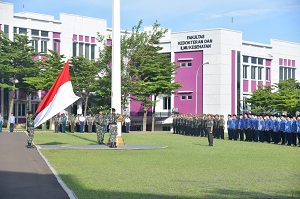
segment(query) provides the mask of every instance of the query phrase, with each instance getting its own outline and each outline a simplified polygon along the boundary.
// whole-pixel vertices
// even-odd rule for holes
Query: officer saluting
[[[34,117],[32,113],[33,112],[28,112],[27,123],[27,131],[28,135],[27,144],[27,148],[34,148],[34,146],[32,142],[33,142],[34,132]]]

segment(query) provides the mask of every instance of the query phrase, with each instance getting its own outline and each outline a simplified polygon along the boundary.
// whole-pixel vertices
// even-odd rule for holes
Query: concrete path
[[[11,133],[7,131],[0,133],[0,199],[30,199],[34,198],[53,199],[66,199],[70,198],[66,192],[59,183],[57,179],[48,166],[36,148],[26,148],[27,136],[24,132],[15,132]]]

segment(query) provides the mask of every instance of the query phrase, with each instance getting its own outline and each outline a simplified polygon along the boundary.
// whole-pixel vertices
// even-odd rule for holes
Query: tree
[[[84,100],[85,104],[84,115],[88,115],[87,114],[88,101],[90,93],[95,91],[96,89],[96,84],[99,71],[95,62],[87,59],[82,56],[78,56],[80,57],[73,57],[71,60],[71,69],[70,73],[72,81],[73,89],[76,91],[81,94],[81,96]]]
[[[274,106],[279,112],[283,112],[285,111],[289,113],[294,115],[296,112],[300,110],[300,84],[297,80],[293,79],[289,79],[287,80],[281,81],[278,83],[274,84],[274,88],[277,89],[274,96],[273,102]]]
[[[9,113],[13,113],[14,100],[15,92],[18,88],[22,88],[27,94],[27,101],[29,94],[35,89],[25,81],[26,78],[35,76],[38,71],[39,62],[33,60],[33,58],[39,54],[33,50],[33,46],[29,45],[31,42],[26,35],[21,35],[15,34],[13,41],[9,40],[1,31],[0,36],[0,72],[1,70],[0,78],[2,79],[2,83],[0,83],[0,87],[11,89],[11,99],[10,104]]]
[[[246,103],[250,103],[251,105],[251,112],[266,114],[268,114],[274,112],[274,108],[273,103],[274,93],[272,93],[273,90],[271,86],[261,86],[259,85],[257,90],[252,93],[250,97],[246,101]]]

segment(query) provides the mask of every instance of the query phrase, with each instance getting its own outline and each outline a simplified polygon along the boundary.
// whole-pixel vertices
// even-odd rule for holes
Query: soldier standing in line
[[[219,128],[220,126],[220,138],[224,140],[224,134],[225,124],[224,115],[220,115]]]
[[[73,133],[74,133],[75,125],[76,121],[75,123],[75,118],[74,114],[71,114],[68,118],[69,128],[70,126],[70,132]]]
[[[214,121],[212,119],[210,114],[208,114],[208,117],[206,123],[206,127],[208,134],[208,140],[209,146],[213,146],[213,129]]]
[[[62,133],[65,133],[66,131],[66,126],[67,118],[64,113],[63,113],[60,118],[61,125],[61,129]]]
[[[110,148],[117,148],[116,143],[116,139],[118,138],[116,138],[118,134],[117,123],[120,116],[119,114],[115,113],[115,109],[113,107],[111,110],[111,114],[108,116],[109,124],[110,143]]]
[[[92,131],[93,119],[92,114],[89,114],[87,118],[87,122],[88,130],[89,133],[92,133]]]
[[[28,112],[27,123],[27,131],[28,135],[27,144],[27,148],[32,148],[34,147],[33,143],[34,133],[34,117],[32,113],[33,112]]]
[[[96,128],[97,140],[98,144],[104,144],[104,136],[106,132],[105,128],[106,124],[106,119],[104,115],[103,114],[102,110],[100,110],[99,113],[100,114],[95,117]]]
[[[215,137],[218,139],[220,139],[220,128],[219,124],[220,120],[219,118],[219,114],[216,114],[215,117],[214,123],[215,121],[214,125],[215,129]]]
[[[57,133],[58,133],[59,129],[59,115],[57,114],[51,119],[53,119],[54,127],[54,132]]]
[[[207,137],[208,136],[207,127],[206,129],[207,125],[206,127],[207,121],[207,115],[205,114],[203,114],[203,119],[202,124],[203,122],[203,126],[202,129],[203,127],[204,137]]]

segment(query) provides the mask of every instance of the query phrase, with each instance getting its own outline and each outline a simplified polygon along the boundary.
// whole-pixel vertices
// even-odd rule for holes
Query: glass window
[[[83,43],[79,43],[79,55],[83,55],[83,46],[84,44]]]
[[[288,70],[288,79],[290,79],[292,74],[290,73],[292,73],[292,69],[290,68],[286,69]]]
[[[166,110],[170,110],[171,108],[171,97],[163,97],[163,109]]]
[[[41,42],[41,52],[47,52],[47,41],[43,40]]]
[[[89,44],[85,44],[85,58],[88,59],[89,59],[89,47],[90,45]]]
[[[48,37],[48,31],[41,31],[41,36],[44,37]]]
[[[258,63],[259,65],[263,65],[263,58],[258,58]]]
[[[192,100],[192,96],[188,96],[188,100]]]
[[[185,62],[181,62],[180,65],[180,67],[185,67],[186,65],[186,63]]]
[[[243,56],[243,61],[244,63],[248,63],[249,57],[247,56]]]
[[[284,80],[287,80],[287,69],[288,68],[284,67]]]
[[[244,65],[243,68],[243,78],[246,79],[247,79],[247,74],[248,66]]]
[[[32,29],[31,31],[31,35],[38,36],[39,36],[39,30]]]
[[[192,67],[192,62],[188,62],[187,65],[188,67]]]
[[[257,67],[253,66],[251,68],[251,79],[256,79],[256,68]]]
[[[258,80],[262,80],[262,67],[258,67]]]
[[[253,64],[257,64],[257,58],[255,57],[251,57],[251,63]]]
[[[186,96],[181,96],[181,100],[186,100]]]
[[[36,53],[37,51],[38,53],[38,40],[32,40],[32,45]]]
[[[284,70],[283,72],[283,67],[280,67],[279,74],[279,80],[283,80],[283,74]]]
[[[295,69],[292,69],[292,78],[295,79]]]
[[[18,104],[18,116],[25,116],[25,104]]]
[[[74,42],[73,45],[73,57],[76,57],[77,55],[77,43]]]
[[[58,52],[58,42],[54,41],[53,46],[53,50],[57,52]]]
[[[7,38],[9,37],[9,26],[8,25],[4,25],[4,33]]]
[[[27,33],[27,29],[25,28],[19,28],[19,34],[26,34]]]
[[[270,68],[266,68],[266,80],[269,81],[270,81]]]
[[[91,45],[91,60],[94,60],[95,58],[95,45]]]
[[[16,27],[13,28],[14,33],[18,34],[16,33],[18,33],[18,28]]]

